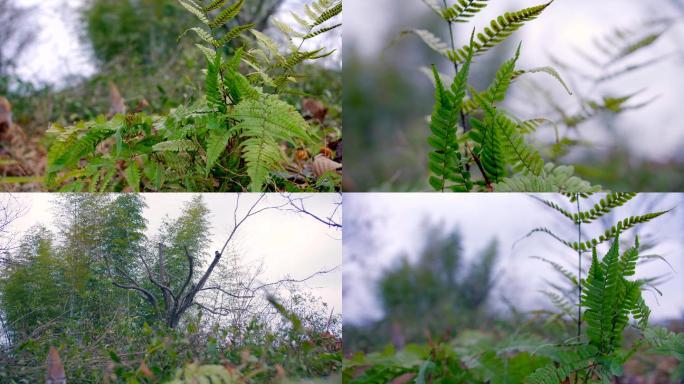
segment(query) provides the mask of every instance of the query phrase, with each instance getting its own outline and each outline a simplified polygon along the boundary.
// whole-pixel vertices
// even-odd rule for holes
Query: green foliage
[[[429,168],[436,176],[430,177],[430,183],[435,190],[442,191],[448,188],[454,191],[461,191],[465,192],[471,190],[473,186],[469,173],[466,169],[457,141],[458,116],[466,90],[466,80],[470,62],[468,59],[462,68],[452,86],[452,90],[444,89],[439,74],[433,65],[433,69],[436,83],[436,102],[430,124],[432,135],[428,138],[428,142],[435,150],[429,154]],[[447,187],[447,182],[454,183]]]
[[[392,296],[406,308],[393,318],[397,324],[413,314],[420,318],[422,329],[431,335],[425,345],[409,344],[402,348],[386,347],[383,352],[363,353],[358,349],[377,348],[376,344],[365,345],[356,340],[360,335],[353,327],[345,327],[345,337],[355,346],[344,364],[343,375],[347,383],[383,383],[387,382],[418,383],[430,382],[473,383],[545,384],[610,382],[631,379],[636,372],[633,367],[637,360],[649,359],[651,354],[670,357],[679,362],[672,381],[662,378],[663,382],[677,382],[681,377],[682,336],[662,328],[649,328],[650,309],[644,301],[642,292],[652,278],[636,277],[638,267],[648,256],[643,255],[648,246],[635,241],[633,246],[620,253],[619,231],[611,239],[611,247],[602,258],[594,246],[589,270],[584,276],[581,267],[576,274],[562,262],[543,257],[536,257],[553,268],[560,276],[548,280],[549,289],[543,292],[559,311],[534,311],[520,315],[513,303],[509,303],[509,311],[500,319],[503,324],[480,321],[473,324],[462,321],[447,322],[441,330],[428,327],[430,315],[445,317],[442,307],[450,306],[460,312],[468,311],[466,307],[460,307],[456,302],[445,304],[435,301],[421,307],[412,307],[407,304],[435,296],[433,286],[441,284],[441,273],[451,270],[447,265],[458,265],[458,257],[453,257],[453,248],[458,249],[457,242],[441,250],[439,246],[427,247],[421,259],[432,260],[433,272],[427,275],[432,283],[421,286],[420,282],[429,280],[416,272],[410,273],[412,266],[406,261],[394,269],[382,286],[393,287]],[[546,196],[536,198],[558,213],[562,222],[571,224],[580,234],[583,224],[611,214],[613,210],[634,200],[635,193],[614,193],[591,200],[592,194],[568,193],[564,199],[577,208],[575,212],[565,204]],[[453,372],[430,377],[422,374],[439,365],[438,352],[443,347],[451,353]],[[472,277],[458,283],[456,296],[466,298],[479,282],[491,281],[487,276],[469,272]],[[439,244],[433,237],[426,237],[426,244]],[[443,329],[457,328],[456,338]],[[584,258],[581,250],[576,250],[580,264]],[[588,201],[590,209],[580,210]],[[521,324],[511,324],[518,316]],[[446,334],[442,340],[432,336]],[[385,302],[386,312],[392,307]],[[386,299],[386,292],[382,291],[381,298]],[[429,229],[428,235],[437,232]]]
[[[259,300],[258,310],[235,309],[238,314],[218,317],[194,306],[183,317],[179,327],[172,329],[165,325],[158,308],[152,308],[139,292],[117,288],[112,283],[130,284],[148,274],[145,262],[156,273],[160,270],[156,250],[150,243],[162,242],[165,247],[165,265],[175,293],[178,277],[187,275],[187,263],[181,263],[180,248],[187,248],[197,255],[197,267],[203,264],[208,247],[207,209],[200,197],[189,199],[178,216],[163,221],[157,233],[148,237],[144,197],[139,195],[64,194],[54,199],[56,231],[36,226],[22,238],[17,249],[2,257],[8,268],[0,268],[0,306],[3,352],[0,356],[0,382],[39,382],[45,378],[45,358],[50,346],[58,348],[69,382],[152,383],[209,378],[230,383],[269,383],[279,380],[290,383],[307,382],[302,378],[335,376],[341,365],[339,317],[331,315],[329,309],[315,296],[306,297],[294,288],[286,294],[288,300],[278,299],[287,317],[286,321],[299,326],[285,326],[277,320],[277,312],[269,310],[268,302],[254,294],[244,300],[230,296],[236,306]],[[229,275],[211,282],[226,288],[225,292],[241,292],[245,271],[236,269]],[[213,294],[197,300],[215,301]],[[153,289],[149,283],[140,285],[145,289]]]
[[[196,1],[179,0],[180,5],[200,20],[201,26],[191,28],[204,44],[197,45],[208,61],[205,79],[205,98],[191,104],[178,106],[167,115],[159,116],[137,113],[115,116],[110,120],[100,117],[93,121],[80,123],[66,128],[54,123],[49,131],[53,141],[49,149],[46,182],[47,189],[65,191],[228,191],[276,189],[284,188],[282,179],[299,166],[294,163],[296,149],[315,154],[317,141],[322,137],[294,108],[279,96],[281,85],[294,80],[295,69],[302,61],[319,59],[333,52],[303,52],[294,45],[289,56],[282,56],[279,46],[263,34],[253,30],[260,48],[251,48],[249,39],[224,60],[224,52],[255,24],[237,24],[223,34],[224,26],[235,21],[245,5],[244,1],[214,1],[202,7]],[[325,25],[341,13],[341,2],[319,0],[304,8],[310,23],[306,34],[289,33],[291,39],[308,40],[334,29]],[[304,175],[307,183],[302,188],[317,189],[316,176]],[[244,68],[256,71],[249,74]]]
[[[174,380],[168,382],[167,384],[187,384],[207,382],[207,383],[228,384],[239,383],[238,379],[229,372],[225,367],[218,365],[204,365],[200,366],[196,364],[190,364],[178,372]]]
[[[527,22],[536,19],[552,2],[527,8],[513,12],[507,12],[503,15],[491,20],[489,27],[485,27],[483,31],[476,34],[476,39],[473,43],[474,56],[480,55],[504,41]],[[463,62],[468,57],[468,46],[455,50],[448,51],[447,55],[451,61],[458,63]]]
[[[409,345],[403,350],[397,353],[393,348],[389,348],[382,352],[365,355],[359,353],[353,356],[346,362],[343,374],[344,383],[357,384],[377,384],[390,382],[401,378],[402,382],[424,383],[428,382],[437,383],[472,383],[473,376],[462,367],[462,363],[458,356],[447,345],[440,345],[432,347],[417,345]]]
[[[124,56],[146,63],[159,63],[169,58],[170,53],[175,51],[178,29],[188,26],[192,20],[174,0],[146,0],[142,1],[120,0],[93,0],[86,3],[81,12],[87,41],[92,48],[96,58],[104,65],[119,59]]]
[[[415,34],[433,50],[449,58],[453,63],[457,72],[450,91],[445,90],[440,76],[433,66],[436,88],[436,101],[430,127],[432,134],[427,141],[434,150],[429,156],[430,184],[435,190],[443,192],[449,190],[458,192],[481,191],[552,192],[585,193],[598,191],[601,187],[593,186],[573,175],[573,167],[558,167],[545,163],[539,150],[529,143],[525,136],[534,131],[545,120],[537,119],[523,121],[498,107],[505,99],[512,82],[517,78],[528,73],[545,73],[555,78],[570,92],[565,82],[553,67],[544,67],[527,70],[515,69],[520,53],[520,46],[513,58],[505,62],[497,72],[490,86],[482,92],[468,88],[468,76],[473,58],[500,44],[528,22],[538,17],[552,2],[507,13],[491,21],[489,26],[479,33],[473,32],[469,45],[455,49],[453,23],[468,23],[477,13],[488,5],[488,1],[459,0],[454,5],[443,8],[437,1],[425,1],[448,25],[451,36],[451,48],[438,37],[426,30],[415,30],[403,32]],[[476,165],[482,180],[473,180],[470,171]]]
[[[649,352],[655,354],[674,357],[679,363],[678,369],[674,372],[673,377],[674,380],[680,380],[684,379],[684,333],[674,333],[662,327],[650,327],[644,330],[644,338],[650,347]]]

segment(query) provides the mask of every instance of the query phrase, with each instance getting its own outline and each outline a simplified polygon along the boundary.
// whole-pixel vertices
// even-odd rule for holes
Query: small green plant
[[[304,42],[326,33],[340,26],[331,22],[342,12],[341,0],[317,0],[306,6],[304,16],[296,16],[299,29],[274,21],[291,43],[286,53],[272,40],[263,33],[253,30],[254,24],[237,25],[226,31],[224,26],[238,17],[245,1],[215,0],[205,5],[193,0],[179,0],[180,4],[199,19],[201,25],[190,29],[203,42],[196,45],[206,56],[205,97],[194,103],[177,107],[166,116],[150,116],[144,113],[119,114],[108,120],[102,117],[68,127],[53,124],[49,132],[55,137],[48,154],[46,182],[48,189],[66,191],[156,191],[169,190],[210,191],[259,191],[267,189],[302,189],[288,179],[296,150],[317,154],[317,143],[324,140],[293,106],[282,100],[280,94],[287,92],[287,86],[298,79],[297,66],[305,61],[320,59],[332,53],[323,47],[312,51],[301,50]],[[302,175],[315,190],[317,183],[310,174]],[[246,41],[238,49],[233,48],[238,38]],[[255,39],[248,39],[242,35],[250,30]],[[295,176],[302,174],[302,169],[294,171]]]
[[[435,104],[430,125],[431,136],[427,139],[432,151],[429,155],[428,164],[430,172],[429,183],[436,191],[467,192],[471,191],[524,192],[555,192],[576,193],[596,192],[601,189],[573,175],[574,169],[568,166],[559,166],[544,161],[539,150],[532,145],[527,136],[547,121],[543,119],[521,120],[499,107],[513,81],[526,74],[545,73],[557,79],[566,90],[570,91],[556,70],[551,67],[544,67],[525,70],[517,69],[516,64],[520,54],[520,45],[513,58],[502,65],[488,89],[480,91],[468,86],[469,73],[475,57],[482,55],[505,40],[527,23],[537,18],[550,6],[551,2],[507,13],[494,19],[480,33],[473,32],[469,45],[457,49],[455,43],[453,25],[466,23],[489,4],[488,0],[459,0],[450,7],[446,1],[424,0],[426,4],[448,25],[451,41],[450,46],[428,30],[415,30],[404,32],[415,34],[432,49],[445,57],[452,63],[457,74],[452,84],[448,87],[443,84],[443,77],[433,65],[433,71],[436,87]],[[471,168],[477,168],[478,175],[471,173]]]

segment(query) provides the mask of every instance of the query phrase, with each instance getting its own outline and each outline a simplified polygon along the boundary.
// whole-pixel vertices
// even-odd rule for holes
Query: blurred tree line
[[[424,231],[424,244],[414,261],[403,254],[393,266],[383,271],[377,281],[376,291],[383,310],[383,318],[367,324],[344,324],[344,348],[346,353],[360,351],[375,351],[390,343],[400,349],[406,344],[444,338],[449,341],[460,329],[480,329],[493,321],[487,304],[496,282],[495,270],[498,257],[497,241],[493,240],[470,261],[465,261],[461,235],[458,229],[446,229],[440,224],[426,223]]]
[[[111,105],[110,82],[116,86],[125,100],[129,110],[143,109],[152,113],[165,113],[183,103],[191,103],[204,85],[204,56],[194,46],[194,39],[183,36],[187,29],[197,25],[197,20],[175,0],[86,0],[76,9],[78,38],[89,48],[91,59],[98,69],[94,76],[83,78],[76,75],[63,84],[39,84],[18,77],[15,69],[19,58],[35,41],[36,21],[31,17],[36,8],[19,8],[17,0],[0,0],[0,86],[0,95],[5,95],[12,102],[16,121],[30,133],[43,133],[53,121],[65,125],[80,120],[91,119],[108,111]],[[339,72],[310,64],[306,69],[309,81],[299,82],[292,97],[298,105],[302,95],[312,95],[324,100],[331,108],[331,115],[339,115],[341,91]],[[236,23],[256,23],[257,28],[267,28],[270,19],[282,8],[285,0],[254,0],[246,3]],[[230,23],[223,27],[228,29],[234,26]]]

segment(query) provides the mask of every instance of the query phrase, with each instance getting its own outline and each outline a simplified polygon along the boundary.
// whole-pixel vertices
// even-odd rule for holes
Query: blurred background
[[[343,322],[345,353],[379,351],[389,344],[401,349],[404,345],[442,339],[449,340],[475,330],[489,334],[528,332],[536,333],[553,332],[557,339],[568,324],[553,317],[547,310],[558,312],[544,292],[563,281],[553,267],[534,257],[543,257],[577,273],[577,254],[550,236],[539,233],[526,237],[533,228],[547,227],[563,238],[577,240],[577,229],[571,222],[530,195],[520,194],[466,194],[460,195],[376,193],[370,194],[350,194],[344,198],[345,221],[343,256]],[[637,268],[637,277],[659,277],[654,289],[649,289],[643,294],[652,311],[651,322],[682,330],[684,325],[684,239],[681,235],[684,225],[684,213],[679,209],[684,201],[684,194],[641,194],[603,219],[581,227],[584,239],[594,238],[621,219],[650,212],[675,209],[651,222],[622,233],[621,250],[634,244],[635,237],[639,236],[643,261]],[[553,201],[573,213],[575,207],[562,195],[542,194],[535,197]],[[585,211],[603,196],[599,195],[580,202]],[[585,254],[583,273],[585,278],[591,254]],[[610,246],[607,242],[599,247],[599,255],[603,256]]]
[[[12,102],[15,120],[30,134],[41,134],[51,121],[66,124],[106,113],[110,106],[109,81],[117,86],[128,105],[134,106],[144,100],[152,113],[164,113],[184,102],[191,102],[203,84],[204,57],[194,46],[196,39],[189,35],[179,39],[182,33],[199,22],[176,0],[0,0],[0,93]],[[341,31],[330,35],[325,42],[316,42],[339,50],[322,63],[306,67],[305,73],[312,81],[300,82],[298,90],[323,100],[334,112],[340,105]],[[291,10],[301,10],[306,0],[255,0],[247,2],[239,18],[239,23],[255,22],[258,30],[264,30],[278,41],[283,41],[282,36],[271,27],[270,19],[274,17],[286,22],[292,22]],[[293,98],[297,106],[302,95]]]
[[[477,90],[486,87],[499,65],[513,56],[515,47],[522,41],[520,69],[552,65],[559,71],[573,91],[571,96],[549,76],[541,75],[526,76],[515,82],[503,107],[522,119],[546,118],[556,123],[564,146],[557,146],[553,123],[539,128],[534,138],[545,150],[544,159],[575,164],[581,176],[610,190],[675,191],[684,187],[684,129],[680,126],[684,112],[680,106],[684,96],[684,77],[680,76],[684,58],[682,49],[684,5],[683,0],[602,0],[556,0],[539,18],[527,24],[504,43],[477,59],[471,73],[471,81]],[[394,0],[346,0],[345,5],[344,56],[344,125],[349,146],[345,176],[345,190],[408,191],[429,190],[427,168],[427,138],[429,131],[426,117],[431,113],[434,89],[431,81],[420,69],[435,63],[443,73],[453,76],[453,69],[445,58],[434,53],[412,34],[397,40],[400,31],[426,28],[448,42],[447,25],[420,0],[403,0],[400,7]],[[473,26],[479,31],[495,16],[541,3],[533,0],[494,1],[469,24],[455,27],[457,45],[466,44]],[[592,107],[598,104],[605,107],[596,112]],[[579,118],[590,113],[590,118]]]

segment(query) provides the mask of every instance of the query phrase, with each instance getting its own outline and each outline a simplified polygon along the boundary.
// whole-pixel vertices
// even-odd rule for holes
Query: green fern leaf
[[[519,58],[521,45],[519,45],[513,58],[502,65],[495,75],[495,79],[488,89],[484,93],[484,97],[488,100],[489,104],[493,104],[501,102],[505,99],[505,95],[509,88],[515,71],[515,67],[516,63]]]
[[[311,139],[307,131],[307,124],[298,112],[288,104],[280,100],[275,95],[263,95],[259,100],[247,99],[242,101],[230,112],[231,118],[241,121],[235,128],[242,138],[243,156],[247,165],[247,172],[251,180],[248,188],[252,191],[261,191],[271,171],[282,170],[283,156],[278,144],[283,141],[295,145],[297,140],[307,142]]]
[[[449,90],[445,89],[435,66],[432,67],[436,86],[436,100],[430,125],[432,135],[428,138],[428,142],[434,151],[429,154],[429,168],[434,175],[429,178],[430,185],[437,191],[445,191],[447,188],[456,192],[469,192],[473,186],[470,174],[464,165],[464,161],[458,147],[457,128],[462,102],[465,97],[472,53],[457,74]],[[448,181],[453,185],[447,185]]]
[[[244,4],[244,0],[236,0],[233,4],[226,8],[221,11],[216,18],[211,21],[209,25],[211,29],[216,29],[224,25],[237,16],[242,8]],[[225,3],[224,1],[220,3]]]
[[[225,150],[227,144],[231,137],[235,135],[236,130],[227,130],[219,132],[212,132],[207,140],[206,157],[206,175],[208,176],[211,172],[211,170],[220,156]]]
[[[256,24],[252,23],[248,23],[250,24],[239,25],[232,28],[229,32],[224,35],[218,40],[214,42],[214,47],[222,47],[232,40],[238,37],[243,33],[254,28]]]
[[[510,178],[506,178],[502,181],[494,185],[495,192],[544,192],[567,193],[580,193],[584,194],[602,191],[600,186],[593,186],[588,182],[574,176],[574,168],[570,166],[556,166],[552,163],[547,163],[544,167],[543,172],[539,175],[528,174],[526,175],[517,175]]]
[[[140,187],[141,175],[137,165],[135,161],[132,161],[126,169],[124,173],[129,187],[135,192],[140,192]]]
[[[228,0],[213,0],[210,4],[203,8],[203,11],[206,13],[213,11],[222,7],[226,4]]]
[[[487,27],[481,32],[476,35],[477,39],[474,43],[474,55],[477,56],[482,54],[502,42],[526,23],[537,18],[552,2],[527,8],[514,12],[508,12],[491,21],[489,27]],[[447,51],[447,55],[452,62],[459,63],[463,62],[467,56],[468,46],[456,50]]]
[[[206,25],[209,25],[209,21],[204,12],[200,9],[194,5],[192,3],[185,0],[179,0],[179,2],[184,8],[197,17],[200,21]]]
[[[473,17],[488,5],[488,0],[457,0],[457,3],[442,11],[442,17],[449,22],[464,23],[469,21],[469,19]]]
[[[196,150],[196,145],[193,141],[189,140],[170,140],[155,144],[151,149],[155,152],[187,152]]]

